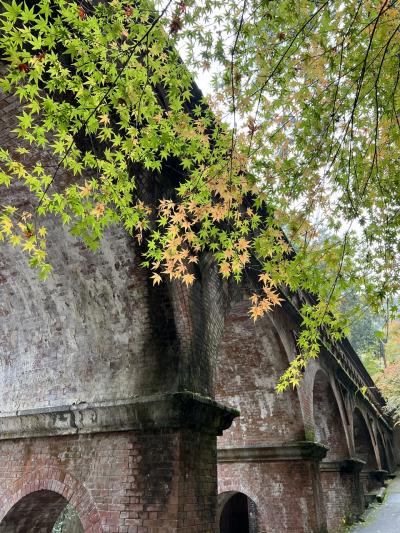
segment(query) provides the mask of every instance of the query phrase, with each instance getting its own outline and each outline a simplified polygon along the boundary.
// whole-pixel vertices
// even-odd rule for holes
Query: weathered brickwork
[[[234,413],[214,404],[210,399],[227,298],[212,263],[205,257],[201,260],[199,281],[190,289],[174,283],[153,287],[148,274],[139,267],[140,259],[135,244],[120,227],[110,228],[97,252],[90,251],[56,222],[47,219],[49,260],[55,270],[44,284],[29,267],[25,256],[3,243],[0,248],[0,527],[4,531],[49,531],[68,500],[76,507],[84,531],[131,533],[186,531],[215,532],[216,482],[216,435],[231,423]],[[12,130],[16,126],[17,99],[1,94],[0,144],[11,151],[20,144]],[[28,209],[34,199],[21,185],[15,184],[8,190],[2,189],[2,203],[10,203]],[[29,153],[20,157],[28,167],[40,159],[45,166],[55,164],[49,154],[36,152],[29,147]],[[144,176],[142,189],[155,204],[158,200],[151,188],[152,176]],[[61,172],[52,186],[54,190],[70,181],[71,176]]]
[[[219,464],[218,469],[219,494],[229,491],[239,491],[246,495],[254,501],[257,507],[259,522],[259,533],[286,532],[295,533],[316,531],[318,527],[317,518],[319,511],[316,506],[313,488],[315,473],[312,462],[299,460],[290,462],[274,462]]]
[[[225,324],[225,328],[220,347],[219,356],[218,373],[216,383],[216,397],[225,403],[239,409],[242,416],[234,421],[230,430],[219,439],[219,447],[234,446],[282,443],[305,439],[300,405],[295,390],[283,395],[277,395],[275,389],[278,377],[288,365],[288,360],[278,334],[271,324],[269,317],[264,318],[253,325],[248,316],[248,301],[244,300],[233,306]]]
[[[0,393],[3,412],[108,399],[128,398],[134,394],[163,390],[170,381],[168,377],[177,369],[166,352],[165,379],[155,379],[162,374],[153,370],[158,364],[152,344],[150,312],[147,297],[146,279],[134,266],[136,261],[126,237],[119,231],[115,231],[106,238],[103,247],[97,253],[90,252],[80,243],[67,236],[66,232],[53,228],[51,235],[53,242],[59,244],[50,247],[50,259],[56,270],[46,283],[41,283],[27,265],[26,258],[5,245],[0,248],[0,263],[1,273],[0,298],[2,309]],[[26,394],[27,385],[30,393]]]
[[[6,523],[13,518],[12,508],[25,498],[26,504],[16,517],[23,522],[27,517],[24,511],[31,509],[30,521],[38,520],[40,526],[53,525],[68,500],[76,509],[85,532],[125,533],[214,531],[216,479],[215,464],[215,438],[188,431],[178,432],[163,431],[159,432],[133,432],[23,440],[3,442],[0,448],[0,518]]]
[[[337,532],[345,521],[362,512],[366,495],[381,485],[388,470],[394,470],[397,460],[390,423],[383,415],[379,396],[369,390],[365,398],[358,392],[361,385],[371,385],[360,362],[347,345],[324,349],[320,359],[309,364],[299,388],[277,396],[274,385],[295,354],[300,315],[290,302],[255,324],[248,317],[248,289],[221,282],[210,256],[202,256],[193,288],[173,282],[154,287],[140,264],[137,246],[119,227],[109,229],[99,250],[91,252],[57,223],[48,219],[49,259],[55,269],[46,283],[40,283],[23,255],[2,242],[0,255],[0,533],[49,533],[68,501],[76,510],[84,533],[218,533],[220,514],[233,493],[244,495],[237,500],[248,503],[248,530],[239,533]],[[14,133],[17,100],[0,95],[0,145],[11,150],[19,143]],[[2,193],[2,202],[29,208],[32,197],[18,184]],[[144,174],[139,189],[156,204],[161,182],[155,188],[152,176]],[[24,157],[24,164],[32,164],[40,156],[32,150]],[[68,182],[72,177],[61,173],[53,189]],[[39,154],[45,165],[54,163],[47,153]],[[242,414],[227,431],[237,413],[238,408]],[[162,176],[167,188],[169,176]]]
[[[333,532],[339,531],[352,521],[360,506],[359,497],[359,492],[360,488],[354,475],[338,471],[321,471],[321,485],[326,515],[327,525],[328,531]]]
[[[395,468],[393,453],[390,465],[389,451],[393,436],[391,428],[384,416],[375,414],[383,407],[378,403],[373,405],[361,395],[332,354],[324,350],[319,360],[311,362],[298,389],[277,395],[274,388],[283,370],[296,353],[294,340],[298,329],[294,315],[287,307],[276,311],[269,317],[259,321],[254,325],[248,317],[245,299],[233,305],[226,321],[221,344],[215,395],[219,401],[238,408],[241,414],[218,441],[218,488],[221,502],[224,494],[244,493],[256,505],[258,517],[257,531],[264,533],[297,532],[338,532],[363,512],[367,494],[381,486],[386,474]]]

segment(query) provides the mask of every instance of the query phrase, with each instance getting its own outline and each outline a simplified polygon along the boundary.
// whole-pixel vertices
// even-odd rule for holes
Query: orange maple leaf
[[[220,273],[221,273],[223,277],[229,277],[229,276],[231,272],[231,268],[228,262],[224,261],[226,262],[221,263],[220,266]]]
[[[160,275],[157,273],[155,271],[151,277],[151,278],[153,281],[153,285],[157,285],[161,283],[162,279]]]
[[[195,276],[193,274],[189,273],[188,273],[183,276],[183,282],[188,286],[192,285],[193,284],[195,280]]]

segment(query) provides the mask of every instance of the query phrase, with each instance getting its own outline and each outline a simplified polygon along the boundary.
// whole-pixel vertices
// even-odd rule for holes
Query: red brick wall
[[[315,503],[313,488],[315,480],[311,462],[303,461],[282,462],[218,464],[219,494],[228,491],[237,491],[242,492],[252,499],[256,504],[259,518],[259,533],[306,533],[317,530]]]
[[[268,317],[253,323],[248,316],[248,300],[234,305],[225,324],[225,328],[219,351],[216,384],[216,398],[225,404],[240,409],[241,415],[217,442],[219,447],[226,447],[249,445],[281,443],[304,439],[304,431],[300,406],[296,391],[289,390],[282,394],[277,394],[275,387],[280,376],[287,367],[288,359],[275,328]]]
[[[200,533],[214,532],[216,495],[215,438],[187,430],[179,432],[113,433],[88,436],[55,437],[48,439],[30,439],[14,441],[4,441],[0,443],[0,520],[4,518],[13,506],[26,495],[39,490],[50,490],[62,495],[74,505],[84,528],[85,532],[124,533],[155,533],[159,532]]]
[[[321,369],[315,376],[313,395],[313,407],[315,427],[315,440],[324,444],[329,447],[325,461],[341,460],[349,457],[349,452],[344,427],[336,400],[327,375]]]
[[[369,470],[378,468],[370,433],[365,420],[359,409],[355,409],[353,416],[354,437],[356,457],[366,462],[366,466],[365,469]]]
[[[356,474],[346,474],[338,472],[321,472],[321,482],[328,529],[329,532],[336,533],[345,529],[345,525],[359,512],[359,494],[358,496],[359,487],[357,483]]]

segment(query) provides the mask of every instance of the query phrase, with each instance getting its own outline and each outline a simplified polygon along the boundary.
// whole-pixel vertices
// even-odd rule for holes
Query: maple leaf
[[[221,263],[219,268],[220,272],[224,278],[229,277],[229,276],[231,272],[231,268],[228,262],[224,261],[226,262]]]
[[[247,249],[250,245],[250,244],[248,240],[244,238],[240,238],[237,243],[237,247],[239,250],[243,250]]]
[[[254,322],[258,319],[258,318],[263,316],[263,312],[260,306],[259,305],[255,305],[250,308],[249,313]]]
[[[246,251],[239,255],[239,260],[242,265],[244,265],[248,263],[250,259],[250,257],[249,253]]]
[[[105,208],[105,204],[100,202],[101,203],[96,204],[95,208],[93,209],[91,213],[97,218],[99,218],[104,214]]]
[[[99,122],[102,124],[107,125],[111,122],[110,121],[108,114],[101,114],[99,118]]]
[[[255,293],[253,293],[250,298],[250,300],[253,304],[257,304],[259,300],[259,296]]]
[[[153,281],[153,285],[159,285],[162,281],[162,280],[161,276],[157,273],[155,271],[151,277],[151,278]]]
[[[85,180],[85,185],[77,188],[81,191],[80,194],[82,197],[86,197],[89,196],[92,190],[92,185],[88,183]]]
[[[177,14],[174,14],[171,21],[170,26],[170,32],[171,34],[175,34],[179,32],[181,30],[182,26],[182,21],[181,17]]]
[[[264,314],[269,311],[272,307],[272,304],[269,298],[265,298],[260,301],[259,306],[262,312],[262,314]]]
[[[32,218],[32,213],[30,212],[24,211],[21,215],[21,219],[25,222],[30,219]]]
[[[271,279],[270,275],[265,272],[259,275],[259,281],[260,281],[264,284],[269,284],[271,283]]]
[[[184,275],[183,278],[182,277],[184,283],[188,286],[192,285],[193,284],[195,280],[195,276],[191,273],[188,273]]]
[[[36,249],[35,244],[33,240],[34,239],[28,239],[24,244],[22,249],[25,251],[32,252]]]
[[[269,297],[271,301],[274,306],[281,306],[281,304],[284,300],[275,292],[271,292],[269,295]]]
[[[25,72],[25,73],[29,72],[30,68],[28,64],[26,63],[22,63],[18,65],[18,68],[20,72]]]

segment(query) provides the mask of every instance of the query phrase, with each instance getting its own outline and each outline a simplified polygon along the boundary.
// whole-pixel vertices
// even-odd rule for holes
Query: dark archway
[[[258,515],[255,502],[242,492],[229,492],[218,495],[219,511],[219,529],[220,533],[258,533]]]
[[[313,406],[315,430],[315,440],[325,445],[329,448],[326,456],[325,461],[341,460],[349,456],[349,452],[344,427],[337,402],[327,375],[320,369],[316,374],[314,382],[313,397]]]
[[[377,440],[380,459],[381,463],[381,467],[382,469],[387,471],[388,473],[390,470],[388,456],[384,442],[382,437],[379,431],[378,430],[377,436]]]
[[[353,414],[353,420],[354,440],[356,456],[357,458],[362,460],[366,463],[364,469],[372,470],[376,470],[378,467],[370,432],[366,423],[365,419],[360,410],[356,408]]]
[[[396,461],[392,446],[391,442],[389,439],[387,442],[387,448],[389,460],[390,467],[391,471],[395,471],[396,469]]]
[[[0,533],[52,533],[55,525],[58,533],[83,533],[83,527],[75,512],[66,513],[66,509],[71,509],[66,499],[58,493],[47,490],[40,490],[32,493],[25,496],[14,505],[1,522],[0,527]]]

